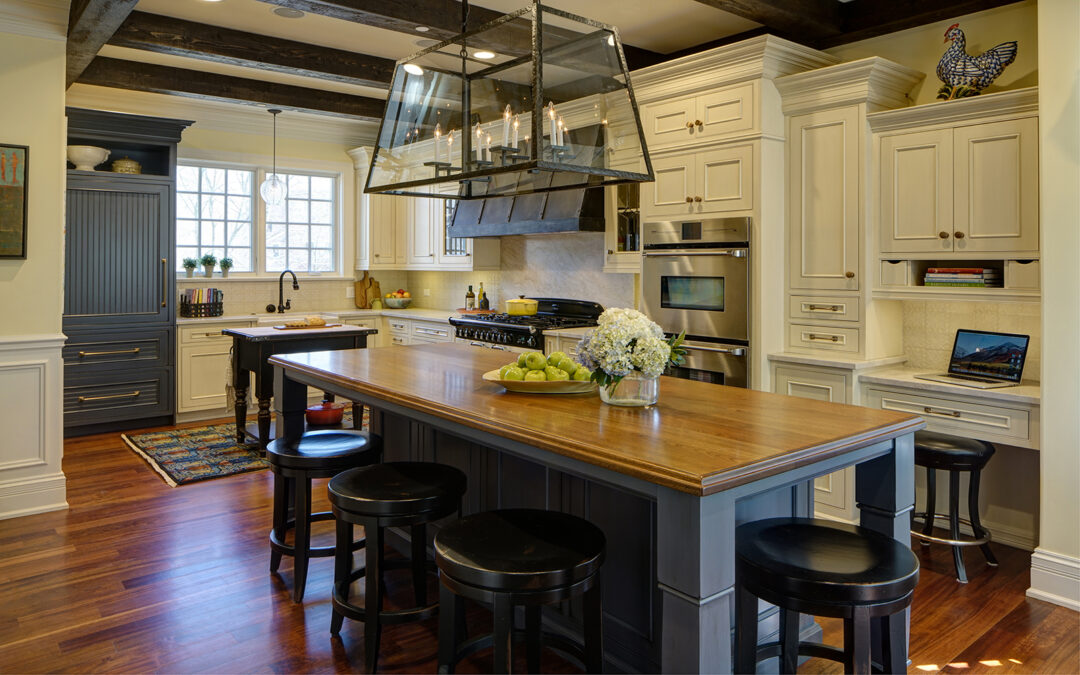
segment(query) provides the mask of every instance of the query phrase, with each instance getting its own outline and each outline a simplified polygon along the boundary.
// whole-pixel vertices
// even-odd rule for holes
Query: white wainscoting
[[[66,508],[66,481],[61,464],[63,449],[62,416],[63,366],[61,348],[67,338],[61,334],[0,336],[0,429],[3,435],[0,441],[0,519]]]
[[[1039,548],[1036,548],[1031,560],[1031,586],[1027,592],[1028,596],[1080,611],[1080,559],[1075,558]]]

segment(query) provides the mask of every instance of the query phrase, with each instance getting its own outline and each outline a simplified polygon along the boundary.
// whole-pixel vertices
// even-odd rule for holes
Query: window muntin
[[[266,271],[279,272],[287,268],[297,272],[312,272],[323,273],[335,271],[335,187],[335,179],[327,176],[308,174],[279,172],[278,176],[288,185],[287,197],[280,205],[266,205]]]
[[[250,169],[184,165],[177,166],[176,237],[176,269],[181,271],[183,258],[199,258],[209,252],[219,260],[229,256],[233,261],[233,272],[253,272],[253,212],[255,171]]]

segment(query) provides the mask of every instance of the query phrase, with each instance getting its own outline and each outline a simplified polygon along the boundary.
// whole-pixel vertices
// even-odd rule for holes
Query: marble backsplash
[[[566,233],[560,234],[503,237],[501,243],[501,270],[488,272],[408,272],[408,287],[415,299],[413,305],[428,308],[455,308],[464,306],[465,289],[471,284],[476,289],[481,282],[492,303],[492,308],[501,308],[504,300],[522,295],[529,297],[554,297],[590,300],[607,307],[634,307],[636,303],[635,291],[636,275],[604,273],[604,233]],[[424,289],[428,289],[431,295],[423,296]]]
[[[1041,309],[1038,303],[950,302],[939,301],[903,301],[903,337],[904,351],[908,358],[907,366],[932,371],[944,371],[948,364],[956,330],[961,328],[1026,334],[1031,338],[1024,370],[1024,380],[1041,380]]]

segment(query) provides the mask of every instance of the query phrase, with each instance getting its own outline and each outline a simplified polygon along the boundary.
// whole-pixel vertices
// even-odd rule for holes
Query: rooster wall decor
[[[944,84],[938,92],[937,98],[947,100],[977,95],[983,89],[992,83],[1015,58],[1017,53],[1017,42],[1013,41],[1002,43],[977,56],[967,55],[965,48],[965,36],[958,24],[952,24],[945,33],[945,42],[952,42],[939,61],[936,71],[938,77]]]

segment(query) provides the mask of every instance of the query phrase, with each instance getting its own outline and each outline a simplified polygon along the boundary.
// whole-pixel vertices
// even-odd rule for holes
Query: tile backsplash
[[[922,369],[944,371],[948,364],[956,330],[961,328],[1026,334],[1031,337],[1024,373],[1025,380],[1041,380],[1041,311],[1039,303],[1004,303],[982,302],[903,301],[903,337],[904,351],[908,358],[907,366]]]
[[[245,280],[237,277],[223,280],[219,277],[208,278],[197,276],[191,279],[181,278],[177,280],[177,292],[190,288],[219,288],[224,294],[224,311],[225,315],[266,314],[266,305],[278,302],[278,282],[274,280]],[[354,299],[347,296],[347,291],[353,287],[353,279],[330,279],[300,278],[300,290],[292,290],[290,278],[286,277],[285,297],[291,300],[292,312],[345,310],[355,308]],[[377,275],[383,289],[394,290],[406,282],[406,274],[402,272],[382,272]]]

